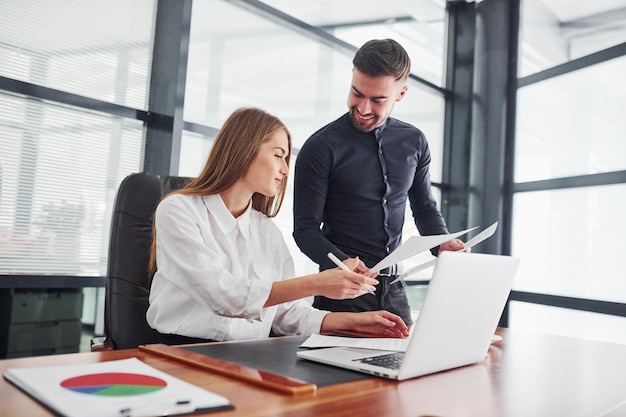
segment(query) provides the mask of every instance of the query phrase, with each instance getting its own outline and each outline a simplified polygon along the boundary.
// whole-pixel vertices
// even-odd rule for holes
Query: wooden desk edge
[[[138,347],[140,351],[149,353],[208,370],[230,377],[283,393],[292,395],[309,393],[313,392],[318,388],[315,384],[304,382],[299,380],[233,363],[176,347],[162,344],[152,344],[148,345],[142,345]]]

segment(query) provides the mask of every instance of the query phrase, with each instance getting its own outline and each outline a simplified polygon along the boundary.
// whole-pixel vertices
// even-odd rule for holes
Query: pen
[[[331,252],[330,251],[327,255],[330,260],[341,269],[348,272],[353,272]],[[367,285],[363,284],[361,284],[362,288],[366,289],[369,294],[375,295],[373,291]]]
[[[164,404],[155,404],[146,406],[132,407],[127,407],[120,410],[120,417],[157,417],[172,416],[191,413],[196,410],[190,400],[179,400],[172,403]]]
[[[392,281],[389,285],[391,285],[399,281],[406,279],[407,277],[412,275],[422,270],[432,266],[436,264],[437,258],[435,258],[431,260],[416,266],[410,269]]]

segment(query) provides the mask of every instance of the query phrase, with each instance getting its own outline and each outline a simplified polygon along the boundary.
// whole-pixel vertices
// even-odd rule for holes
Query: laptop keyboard
[[[404,357],[404,352],[394,352],[396,353],[386,354],[371,357],[359,359],[354,359],[354,361],[371,365],[373,365],[395,370],[399,369],[401,364]]]

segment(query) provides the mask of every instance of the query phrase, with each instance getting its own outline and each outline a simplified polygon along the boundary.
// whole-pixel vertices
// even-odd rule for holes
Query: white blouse
[[[302,334],[319,332],[323,318],[328,312],[315,309],[304,299],[266,308],[262,308],[270,294],[272,282],[294,277],[294,264],[281,233],[271,219],[249,206],[245,213],[234,219],[219,195],[203,196],[187,196],[176,194],[161,201],[155,213],[157,271],[152,281],[147,314],[147,322],[160,332],[222,341],[268,337],[271,329],[280,334]]]

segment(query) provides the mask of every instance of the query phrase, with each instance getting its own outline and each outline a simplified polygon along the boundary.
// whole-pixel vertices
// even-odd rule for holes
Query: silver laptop
[[[350,369],[392,379],[403,380],[479,362],[485,357],[511,289],[520,259],[507,256],[472,253],[443,252],[438,259],[421,309],[412,331],[406,352],[394,352],[346,347],[337,347],[297,351],[299,358]]]

